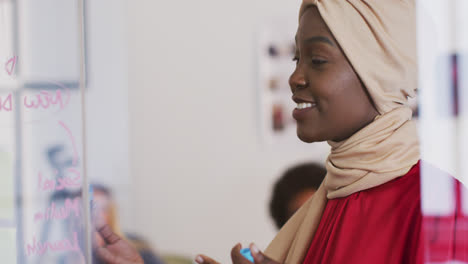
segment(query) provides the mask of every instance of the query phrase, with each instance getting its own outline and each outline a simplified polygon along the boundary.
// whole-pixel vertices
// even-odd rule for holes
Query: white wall
[[[225,263],[230,262],[230,249],[239,241],[245,246],[253,240],[263,249],[276,233],[267,211],[267,204],[272,183],[286,167],[299,161],[312,160],[324,161],[328,147],[324,144],[308,145],[297,140],[291,146],[283,147],[263,146],[258,135],[258,125],[256,89],[256,40],[258,24],[273,17],[281,17],[297,21],[299,1],[244,0],[236,1],[203,0],[199,1],[133,1],[128,4],[129,16],[129,88],[131,173],[133,182],[135,229],[149,239],[159,251],[183,253],[192,256],[198,253],[206,253]]]
[[[87,40],[88,87],[86,97],[87,150],[88,174],[91,181],[106,184],[115,192],[115,197],[119,206],[121,224],[126,229],[131,228],[133,221],[130,211],[132,206],[131,198],[129,148],[128,79],[127,56],[128,52],[126,31],[127,27],[127,14],[125,8],[124,0],[102,0],[98,1],[87,1],[87,30],[86,34]]]

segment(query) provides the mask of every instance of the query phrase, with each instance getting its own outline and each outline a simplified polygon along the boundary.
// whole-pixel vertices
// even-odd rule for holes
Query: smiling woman
[[[308,107],[297,107],[292,114],[297,121],[297,134],[302,141],[309,142],[325,141],[326,140],[341,141],[347,138],[366,125],[372,122],[378,113],[366,92],[365,88],[319,13],[317,7],[311,7],[306,10],[301,18],[296,38],[296,53],[294,59],[297,63],[296,69],[290,78],[290,86],[293,93],[293,100],[297,103],[309,103]]]
[[[388,2],[383,3],[364,1],[312,1],[304,0],[300,11],[299,25],[296,37],[296,69],[289,79],[294,101],[299,104],[292,114],[297,121],[297,135],[304,142],[328,141],[332,148],[326,164],[327,176],[316,194],[286,224],[264,253],[279,263],[423,263],[419,173],[419,147],[416,128],[411,120],[411,111],[407,103],[407,97],[413,95],[416,88],[415,13],[413,1]],[[398,203],[402,197],[406,198],[404,204]],[[303,103],[308,103],[308,107],[302,107]]]

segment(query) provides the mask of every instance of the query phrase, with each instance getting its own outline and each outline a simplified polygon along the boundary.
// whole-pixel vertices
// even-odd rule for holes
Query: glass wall
[[[0,106],[0,245],[1,249],[0,258],[6,263],[84,263],[88,252],[87,234],[89,203],[83,202],[88,199],[84,169],[83,145],[82,90],[85,86],[84,78],[83,11],[80,1],[40,0],[23,0],[21,1],[0,1]]]

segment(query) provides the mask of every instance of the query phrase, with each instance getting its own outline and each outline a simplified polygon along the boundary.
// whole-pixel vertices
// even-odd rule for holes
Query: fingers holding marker
[[[195,261],[199,264],[218,264],[220,263],[204,255],[198,255],[195,259]]]
[[[241,263],[240,261],[244,258],[240,252],[240,251],[242,247],[240,243],[238,243],[232,248],[231,253],[231,258],[233,263]]]
[[[248,248],[242,248],[241,244],[240,243],[238,244],[232,248],[231,253],[231,258],[233,263],[236,264],[250,264],[254,263],[254,261],[253,257],[250,252],[250,249]]]
[[[279,263],[271,259],[262,253],[254,243],[251,243],[249,247],[253,258],[254,258],[254,263],[257,264],[279,264]]]
[[[249,247],[250,249],[251,254],[254,260],[254,263],[263,263],[264,259],[265,259],[263,255],[258,248],[254,243],[251,243]]]
[[[254,243],[251,243],[249,248],[244,248],[244,250],[239,242],[232,248],[231,253],[232,264],[253,264],[251,263],[260,264],[280,264],[272,260],[263,254]],[[219,264],[218,262],[204,255],[198,255],[194,260],[199,264]]]

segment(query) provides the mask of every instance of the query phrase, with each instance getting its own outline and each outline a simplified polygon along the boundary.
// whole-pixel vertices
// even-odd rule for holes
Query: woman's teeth
[[[303,109],[312,107],[314,105],[311,103],[298,103],[296,109]]]

